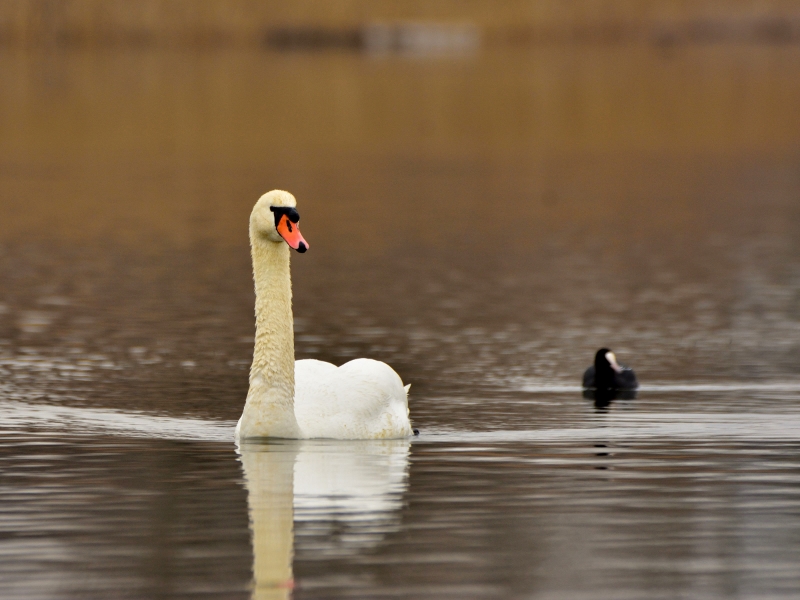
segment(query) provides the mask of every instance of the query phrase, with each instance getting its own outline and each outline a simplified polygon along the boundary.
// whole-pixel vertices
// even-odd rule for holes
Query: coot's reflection
[[[406,488],[410,440],[354,441],[311,440],[257,442],[244,442],[238,448],[244,469],[253,546],[253,598],[260,600],[290,599],[294,585],[292,565],[294,548],[295,524],[312,526],[315,536],[331,546],[328,550],[339,552],[354,552],[376,543],[399,522],[399,511]]]
[[[614,400],[631,400],[636,398],[637,390],[616,390],[584,389],[582,393],[584,398],[589,400],[593,400],[595,408],[599,410],[606,410]]]

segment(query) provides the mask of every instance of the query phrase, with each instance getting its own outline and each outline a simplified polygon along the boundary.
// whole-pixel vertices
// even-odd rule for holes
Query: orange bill
[[[298,224],[291,221],[287,215],[282,215],[279,221],[277,228],[278,232],[291,248],[303,253],[310,247],[300,232]]]

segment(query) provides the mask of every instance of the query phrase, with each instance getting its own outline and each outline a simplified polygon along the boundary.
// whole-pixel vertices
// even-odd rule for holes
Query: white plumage
[[[373,439],[387,439],[412,435],[407,402],[407,391],[397,373],[386,363],[369,359],[356,359],[338,367],[330,363],[306,358],[295,362],[295,415],[304,438]]]
[[[386,363],[368,359],[356,359],[339,367],[319,360],[294,361],[293,328],[289,250],[278,223],[286,209],[294,209],[297,201],[287,192],[275,190],[263,196],[256,204],[250,217],[250,237],[256,295],[256,336],[249,391],[243,412],[236,429],[237,438],[271,437],[288,438],[388,439],[413,436],[409,415],[407,396],[409,386],[404,387],[399,375]],[[304,251],[307,245],[300,235],[296,220],[284,229],[293,234],[292,241]]]

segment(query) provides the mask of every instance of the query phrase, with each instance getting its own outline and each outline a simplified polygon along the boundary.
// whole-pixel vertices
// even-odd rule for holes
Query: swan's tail
[[[419,429],[413,428],[412,427],[412,431],[414,436],[418,436],[419,434]],[[404,388],[407,396],[410,389],[411,385],[411,384],[407,384]],[[407,414],[410,415],[410,408],[407,408]]]

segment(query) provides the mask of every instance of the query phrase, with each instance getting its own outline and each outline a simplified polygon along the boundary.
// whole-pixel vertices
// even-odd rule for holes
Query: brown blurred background
[[[662,0],[630,2],[236,2],[11,0],[0,5],[0,179],[4,196],[0,227],[2,235],[32,235],[47,214],[51,233],[124,238],[141,227],[177,242],[197,235],[235,239],[253,199],[268,188],[283,184],[328,217],[344,201],[354,210],[376,212],[373,232],[352,232],[359,241],[380,239],[400,230],[428,241],[444,228],[459,236],[480,225],[486,201],[503,204],[514,240],[541,225],[573,228],[581,219],[608,220],[609,201],[627,213],[644,194],[660,197],[646,209],[662,220],[694,221],[693,213],[721,194],[731,203],[754,176],[742,172],[766,155],[796,156],[800,134],[800,9],[795,2],[683,2]],[[419,210],[425,210],[436,227],[420,227]],[[711,178],[707,189],[690,191],[698,178]],[[338,177],[357,163],[358,177]],[[698,191],[703,205],[686,206]],[[712,172],[699,165],[712,160]]]

